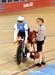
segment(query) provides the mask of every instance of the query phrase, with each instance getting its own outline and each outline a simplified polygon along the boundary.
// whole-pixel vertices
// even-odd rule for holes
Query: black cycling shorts
[[[42,46],[43,48],[44,41],[37,41],[37,52],[41,52],[42,50]]]
[[[19,31],[17,36],[20,37],[18,36],[22,37],[25,37],[25,32]],[[29,38],[30,30],[30,29],[28,29],[28,36]]]
[[[22,37],[20,38],[25,37],[25,32],[23,32],[19,31],[17,36],[20,37],[18,36]]]

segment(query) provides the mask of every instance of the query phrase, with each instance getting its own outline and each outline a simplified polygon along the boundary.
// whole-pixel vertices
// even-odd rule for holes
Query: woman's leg
[[[42,52],[38,52],[39,54],[39,63],[41,64],[43,60],[42,58],[43,58]]]
[[[38,62],[37,66],[42,66],[40,65],[44,63],[43,62],[44,58],[42,57],[44,57],[42,51],[42,49],[44,41],[37,41],[37,51],[39,54],[39,64]]]

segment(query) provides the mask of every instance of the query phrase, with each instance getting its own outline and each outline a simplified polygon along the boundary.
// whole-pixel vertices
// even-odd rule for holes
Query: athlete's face
[[[22,23],[24,22],[18,22],[19,25],[22,26]]]
[[[40,25],[42,24],[42,21],[38,20],[37,19],[37,24]]]

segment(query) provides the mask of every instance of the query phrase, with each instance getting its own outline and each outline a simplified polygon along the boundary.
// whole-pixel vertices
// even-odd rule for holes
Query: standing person
[[[43,56],[44,58],[42,51],[43,45],[45,40],[46,32],[46,28],[44,24],[44,19],[42,18],[37,18],[37,23],[39,26],[37,37],[37,52],[38,52],[40,56],[39,57],[39,63],[35,64],[40,67],[42,66],[40,65],[45,65],[46,63],[44,61]]]
[[[24,17],[23,16],[19,16],[15,25],[14,26],[14,45],[17,41],[18,37],[24,37],[24,43],[27,49],[28,37],[30,29],[26,22],[24,21]]]

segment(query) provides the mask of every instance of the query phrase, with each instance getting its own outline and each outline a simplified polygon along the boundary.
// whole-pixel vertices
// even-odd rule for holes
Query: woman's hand
[[[36,41],[34,37],[32,40],[32,42],[35,42]]]

